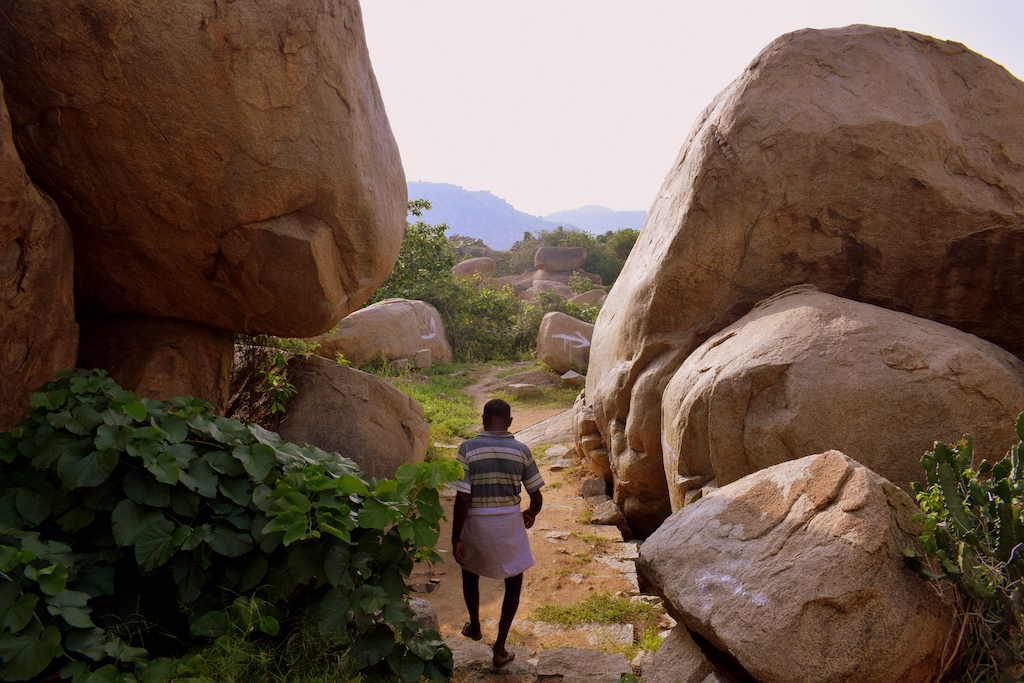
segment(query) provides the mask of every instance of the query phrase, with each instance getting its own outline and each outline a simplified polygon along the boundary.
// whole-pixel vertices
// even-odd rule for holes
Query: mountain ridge
[[[419,181],[407,182],[409,199],[425,199],[431,201],[432,209],[422,217],[429,224],[446,223],[450,228],[450,233],[481,239],[492,249],[507,250],[528,231],[554,230],[561,226],[567,229],[574,228],[597,234],[625,227],[641,228],[646,213],[642,211],[616,211],[606,207],[591,205],[572,210],[556,212],[545,217],[536,216],[517,210],[505,200],[488,191],[470,191],[454,184]],[[613,227],[603,226],[619,223]]]

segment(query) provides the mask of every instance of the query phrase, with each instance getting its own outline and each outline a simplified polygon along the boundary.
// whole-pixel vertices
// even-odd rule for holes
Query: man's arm
[[[470,494],[463,492],[458,492],[455,499],[454,508],[454,517],[452,531],[452,543],[453,553],[456,560],[460,565],[465,563],[465,549],[461,537],[465,524],[472,499]]]
[[[543,497],[539,488],[537,490],[529,493],[530,499],[530,504],[529,509],[523,511],[524,522],[527,529],[532,527],[536,518],[543,506]]]

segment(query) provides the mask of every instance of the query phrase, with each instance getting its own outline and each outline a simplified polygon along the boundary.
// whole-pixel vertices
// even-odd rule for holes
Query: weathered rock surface
[[[528,301],[537,301],[541,292],[552,292],[560,296],[565,299],[570,299],[573,295],[572,290],[565,284],[554,280],[542,279],[534,279],[531,287],[523,293],[522,298]]]
[[[572,276],[585,277],[589,279],[594,286],[600,286],[603,284],[601,276],[597,274],[588,272],[580,268],[575,268],[571,270],[560,271],[538,270],[534,271],[533,276],[533,280],[548,280],[557,282],[567,284]]]
[[[585,305],[603,303],[607,298],[607,292],[603,289],[593,289],[574,296],[569,301],[578,305]]]
[[[423,461],[430,439],[430,431],[419,402],[385,381],[374,376],[315,355],[296,355],[288,361],[289,377],[298,392],[287,402],[287,409],[271,427],[287,440],[299,443],[308,442],[330,452],[336,452],[357,462],[362,470],[374,478],[393,477],[400,464]]]
[[[329,333],[313,339],[322,345],[315,351],[319,355],[334,360],[339,352],[356,366],[365,365],[382,357],[390,360],[406,358],[415,359],[417,352],[423,349],[430,349],[432,363],[447,363],[452,361],[452,351],[445,334],[443,323],[435,308],[424,301],[402,299],[387,299],[350,314]]]
[[[839,29],[797,31],[775,40],[702,112],[663,185],[638,240],[603,309],[598,326],[586,392],[617,480],[623,489],[661,469],[661,395],[668,378],[700,343],[738,319],[764,298],[795,284],[810,283],[827,292],[934,320],[983,337],[1020,356],[1024,351],[1024,288],[1020,283],[1024,252],[1024,85],[999,65],[956,44],[893,29],[853,26]],[[656,504],[652,493],[626,490],[624,497],[640,496],[648,503],[626,512],[635,528],[648,533],[670,511],[667,497]]]
[[[772,466],[719,489],[672,515],[640,548],[639,570],[658,588],[671,615],[733,658],[759,681],[766,683],[788,681],[908,682],[933,680],[953,624],[951,607],[941,602],[933,589],[904,565],[902,550],[914,541],[921,527],[911,519],[918,507],[901,489],[835,450]]]
[[[409,605],[420,627],[424,629],[430,629],[438,631],[440,627],[436,610],[427,600],[419,597],[412,597],[409,601]]]
[[[102,318],[85,318],[81,325],[81,339],[78,361],[79,367],[104,369],[123,387],[144,397],[164,400],[177,396],[195,396],[213,403],[220,412],[225,409],[229,398],[231,365],[234,357],[234,335],[224,330],[188,321],[144,316],[115,316]]]
[[[911,482],[925,479],[919,458],[935,441],[954,442],[967,432],[975,436],[975,458],[1000,459],[1018,439],[1013,425],[1024,406],[1024,364],[1009,353],[984,340],[939,323],[833,296],[803,285],[767,299],[740,320],[709,339],[690,355],[667,385],[662,402],[664,461],[674,509],[682,508],[685,492],[715,478],[720,487],[764,467],[831,449],[839,450],[912,494]]]
[[[608,455],[608,450],[604,445],[602,435],[598,430],[592,404],[587,400],[585,388],[577,398],[572,409],[573,421],[572,429],[574,441],[578,452],[584,459],[590,470],[599,475],[611,483],[614,479]]]
[[[97,0],[73,6],[61,0],[9,0],[0,16],[0,71],[4,76],[16,143],[30,172],[52,191],[75,235],[75,263],[80,309],[186,319],[231,330],[306,337],[322,333],[372,295],[395,263],[403,233],[407,194],[401,164],[370,65],[357,0],[316,3],[294,0],[235,3],[168,3],[161,0]]]
[[[528,661],[534,654],[531,649],[521,646],[507,646],[508,650],[517,656],[513,661],[501,667],[494,667],[492,660],[493,654],[490,646],[482,642],[471,641],[455,636],[450,636],[444,640],[452,652],[457,679],[466,683],[536,683],[538,679],[537,668]]]
[[[73,256],[70,230],[53,201],[32,184],[13,144],[10,119],[4,101],[4,88],[0,82],[0,304],[4,313],[0,317],[0,376],[4,377],[0,391],[0,432],[5,432],[22,420],[28,408],[30,392],[52,378],[57,370],[74,366],[78,347],[78,326],[75,320],[73,289]]]
[[[537,346],[538,358],[557,372],[564,373],[574,369],[586,369],[589,362],[591,341],[595,326],[557,311],[545,314],[540,327]]]
[[[495,282],[499,287],[510,286],[513,288],[513,293],[517,296],[523,296],[533,285],[533,272],[528,273],[512,275],[495,278]]]
[[[633,670],[622,653],[608,653],[580,648],[561,647],[541,650],[538,659],[537,668],[538,680],[544,683],[613,683]]]
[[[569,370],[561,375],[561,381],[563,386],[570,388],[581,388],[585,386],[586,378],[585,376],[573,370]]]
[[[494,259],[489,257],[478,257],[464,260],[456,264],[452,269],[454,276],[458,278],[470,278],[475,276],[479,276],[485,278],[493,278],[496,272],[496,263]]]
[[[578,270],[583,264],[587,257],[587,250],[582,247],[555,247],[545,246],[537,250],[534,257],[534,266],[535,270],[556,271],[567,271]]]
[[[693,639],[684,625],[678,624],[672,630],[652,657],[643,667],[642,676],[644,683],[703,683],[708,676],[714,674],[714,669]]]
[[[572,410],[567,410],[528,427],[516,433],[516,439],[530,447],[555,444],[572,443],[573,439],[572,430]]]

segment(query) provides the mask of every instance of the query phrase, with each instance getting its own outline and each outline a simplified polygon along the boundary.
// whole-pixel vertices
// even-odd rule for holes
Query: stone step
[[[634,671],[622,653],[609,653],[591,649],[566,647],[541,650],[537,655],[529,648],[518,646],[508,646],[507,650],[517,655],[513,661],[501,667],[493,666],[491,646],[482,643],[454,637],[445,640],[453,654],[457,679],[463,683],[613,683]]]

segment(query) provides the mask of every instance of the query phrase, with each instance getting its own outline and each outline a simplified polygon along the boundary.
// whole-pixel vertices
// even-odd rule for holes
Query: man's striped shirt
[[[460,446],[457,457],[464,467],[464,476],[452,486],[456,491],[471,494],[471,508],[503,507],[520,504],[520,493],[523,485],[529,493],[539,489],[545,484],[528,446],[515,440],[511,433],[485,431],[479,436],[465,442]]]

